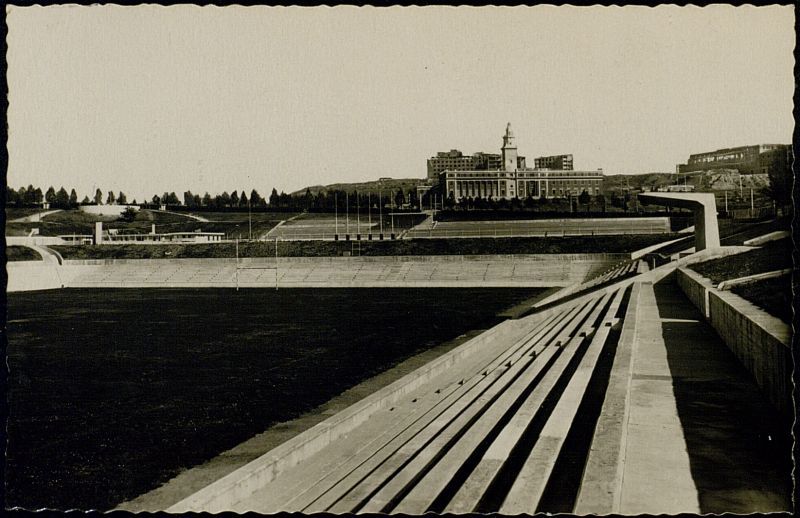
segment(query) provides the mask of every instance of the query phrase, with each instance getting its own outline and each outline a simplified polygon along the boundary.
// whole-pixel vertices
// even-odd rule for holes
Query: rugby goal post
[[[277,291],[279,288],[278,256],[278,236],[275,239],[275,266],[265,266],[261,265],[255,266],[242,266],[240,262],[238,244],[238,237],[236,240],[236,267],[235,271],[236,291],[239,291],[239,270],[275,270],[275,290]]]

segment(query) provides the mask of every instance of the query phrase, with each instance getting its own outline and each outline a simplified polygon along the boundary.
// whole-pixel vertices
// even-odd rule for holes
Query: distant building
[[[461,151],[453,149],[447,152],[438,152],[436,156],[432,157],[427,160],[427,176],[428,180],[434,183],[438,180],[439,174],[445,171],[491,170],[500,170],[503,164],[503,160],[501,155],[481,152],[477,152],[470,156],[464,155]],[[526,160],[524,156],[517,156],[517,168],[525,168],[525,164]]]
[[[534,158],[534,167],[537,169],[566,170],[573,170],[573,156],[570,154],[566,155],[544,156]]]
[[[525,167],[525,159],[518,155],[513,132],[509,123],[504,134],[500,157],[501,166],[495,169],[446,169],[439,174],[441,183],[447,196],[454,198],[456,202],[466,197],[477,198],[512,199],[516,197],[550,198],[578,195],[584,191],[591,195],[599,195],[603,176],[602,170],[590,171],[555,170]]]
[[[678,174],[687,174],[720,169],[735,169],[742,175],[763,174],[769,174],[791,169],[792,151],[791,145],[779,144],[763,144],[721,149],[714,151],[690,155],[686,164],[679,164],[676,168]]]

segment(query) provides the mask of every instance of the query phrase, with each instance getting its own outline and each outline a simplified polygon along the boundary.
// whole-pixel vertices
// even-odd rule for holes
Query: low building
[[[781,173],[785,169],[791,169],[792,153],[791,145],[779,144],[762,144],[721,149],[714,151],[690,155],[686,164],[680,164],[676,166],[677,174],[684,175],[721,169],[737,170],[742,175]]]

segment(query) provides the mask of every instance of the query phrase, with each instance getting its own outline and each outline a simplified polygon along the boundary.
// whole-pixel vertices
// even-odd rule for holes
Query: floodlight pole
[[[349,237],[349,193],[346,192],[346,233]]]
[[[338,212],[337,197],[338,193],[336,191],[334,194],[335,218],[335,235],[338,236]]]
[[[357,235],[360,236],[360,196],[358,192],[359,191],[356,191],[357,197]]]
[[[380,227],[380,231],[381,237],[383,234],[383,230],[382,209],[382,190],[379,190],[379,213]]]
[[[251,201],[252,200],[248,199],[248,208],[249,228],[249,241],[252,241],[252,224],[251,205]]]
[[[278,289],[278,239],[279,239],[276,235],[275,242],[275,258],[276,262],[275,271],[275,286],[276,292]]]
[[[240,290],[239,289],[239,259],[238,240],[238,236],[235,241],[236,259],[235,269],[235,273],[236,291]]]
[[[368,233],[371,233],[372,228],[371,223],[371,192],[368,191]]]

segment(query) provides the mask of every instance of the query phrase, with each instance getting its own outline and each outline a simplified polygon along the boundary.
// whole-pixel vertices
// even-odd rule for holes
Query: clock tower
[[[513,172],[517,170],[517,148],[514,142],[514,135],[509,121],[506,128],[505,134],[503,137],[502,158],[503,162],[503,169],[508,172]]]

